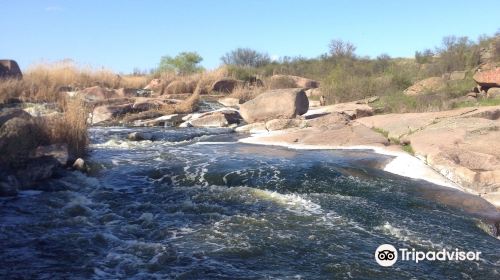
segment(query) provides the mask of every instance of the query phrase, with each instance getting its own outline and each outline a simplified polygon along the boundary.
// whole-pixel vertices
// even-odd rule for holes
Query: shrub
[[[158,69],[158,72],[162,73],[165,72],[174,72],[179,75],[185,75],[194,73],[202,71],[203,69],[199,64],[203,59],[198,53],[194,52],[183,52],[174,57],[168,56],[162,56]]]
[[[243,67],[260,67],[269,64],[271,60],[268,54],[259,52],[255,50],[248,48],[238,48],[234,50],[225,54],[221,59],[222,62],[227,65],[231,65]]]

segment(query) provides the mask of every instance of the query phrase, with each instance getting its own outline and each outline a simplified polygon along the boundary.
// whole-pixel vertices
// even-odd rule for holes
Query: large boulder
[[[122,105],[104,105],[95,107],[93,111],[92,116],[91,123],[94,124],[110,121],[115,118],[131,112],[133,111],[133,105],[131,104],[124,104]]]
[[[232,124],[239,124],[241,120],[240,114],[235,110],[217,110],[219,111],[210,112],[202,115],[197,118],[189,120],[190,125],[194,127],[226,127]]]
[[[500,67],[491,70],[476,72],[478,73],[474,74],[473,78],[476,82],[476,83],[482,87],[488,88],[493,87],[500,87]]]
[[[308,99],[303,89],[299,88],[293,89],[285,89],[273,90],[262,93],[254,99],[240,105],[240,114],[247,123],[252,123],[260,121],[264,121],[281,118],[289,119],[294,118],[298,115],[303,115],[308,111],[309,105]]]
[[[12,60],[0,60],[0,78],[10,78],[21,79],[22,77],[22,73],[16,61]]]
[[[446,80],[441,77],[431,77],[426,79],[425,79],[418,82],[414,84],[405,90],[404,89],[404,94],[412,96],[425,94],[438,91],[444,89],[446,86]]]
[[[212,91],[214,91],[224,93],[232,93],[234,89],[238,87],[239,86],[243,86],[244,82],[242,81],[230,78],[221,78],[223,79],[216,80],[212,85]]]
[[[66,144],[50,144],[52,145],[39,146],[35,149],[34,153],[34,157],[43,157],[48,156],[52,157],[58,161],[60,165],[66,165],[68,161],[69,157],[68,145]]]
[[[0,111],[0,127],[6,122],[12,118],[31,119],[31,115],[27,112],[24,110],[17,108],[7,108]]]
[[[15,117],[6,121],[0,128],[0,162],[7,164],[21,165],[26,162],[32,150],[36,148],[41,140],[41,131],[33,119],[21,117]]]
[[[302,89],[318,88],[319,86],[319,82],[314,80],[302,77],[290,75],[272,75],[269,81],[270,83],[270,87],[275,89],[290,88],[304,88]]]

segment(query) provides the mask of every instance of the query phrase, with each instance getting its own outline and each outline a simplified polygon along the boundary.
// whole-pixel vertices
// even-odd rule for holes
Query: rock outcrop
[[[239,86],[243,86],[244,82],[239,80],[228,78],[224,78],[216,81],[212,84],[211,91],[213,91],[223,93],[232,93],[235,88]]]
[[[497,67],[497,68],[490,70],[481,71],[474,74],[473,78],[476,82],[479,85],[483,88],[500,87],[500,67]]]
[[[298,88],[294,89],[285,89],[266,91],[255,98],[240,105],[240,114],[247,123],[252,123],[260,121],[267,121],[273,119],[280,119],[278,118],[291,119],[296,117],[296,116],[305,114],[308,110],[309,106],[309,101],[303,89]]]
[[[3,78],[7,78],[22,79],[22,73],[16,61],[12,60],[0,60],[0,79]]]
[[[357,122],[388,134],[388,137],[409,143],[412,147],[416,156],[423,160],[434,169],[452,181],[474,192],[484,196],[493,196],[500,193],[500,140],[500,106],[493,106],[489,107],[467,108],[441,112],[381,115],[358,119]],[[489,201],[500,208],[500,201]]]
[[[314,80],[302,77],[290,75],[273,75],[269,80],[271,88],[277,89],[290,88],[304,88],[302,89],[319,88],[319,82]]]
[[[441,90],[446,87],[446,80],[441,77],[432,77],[425,79],[418,82],[414,84],[405,90],[404,93],[411,96],[424,94]]]

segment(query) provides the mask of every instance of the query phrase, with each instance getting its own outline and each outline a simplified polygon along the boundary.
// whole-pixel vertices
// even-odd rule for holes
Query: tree
[[[417,63],[421,64],[428,63],[432,62],[432,58],[434,55],[434,54],[430,49],[426,49],[422,52],[418,51],[415,52],[415,59]]]
[[[194,52],[183,52],[174,57],[168,56],[162,56],[158,69],[159,72],[164,72],[173,71],[180,75],[184,75],[193,73],[201,71],[203,69],[199,64],[203,59],[198,53]]]
[[[458,70],[462,70],[473,67],[479,64],[479,47],[471,41],[466,37],[447,36],[443,38],[442,47],[437,49],[438,54],[439,52],[440,58],[441,70],[444,72],[448,72]]]
[[[351,42],[345,41],[339,39],[335,39],[330,42],[329,46],[329,50],[331,57],[342,58],[354,58],[355,56],[355,52],[356,48]]]
[[[237,48],[237,49],[227,53],[221,58],[222,62],[227,65],[233,65],[245,67],[260,67],[269,64],[271,60],[268,54],[259,52],[255,50],[248,48]]]

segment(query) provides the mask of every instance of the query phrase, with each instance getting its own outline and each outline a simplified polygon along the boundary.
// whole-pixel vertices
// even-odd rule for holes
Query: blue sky
[[[147,69],[155,67],[163,55],[174,55],[183,51],[196,51],[204,58],[203,65],[208,68],[218,67],[222,54],[238,47],[247,47],[266,52],[272,56],[294,56],[315,57],[327,51],[330,39],[338,38],[352,42],[357,46],[357,54],[374,57],[384,52],[394,57],[412,57],[415,51],[439,45],[443,36],[452,35],[468,36],[474,40],[481,34],[491,35],[500,29],[499,0],[477,1],[406,1],[402,0],[384,1],[319,1],[314,0],[300,1],[257,0],[165,1],[112,0],[104,1],[49,0],[45,1],[9,0],[0,0],[2,39],[0,46],[0,57],[16,59],[23,69],[34,63],[70,58],[82,64],[108,68],[125,73],[131,72],[134,68]]]

